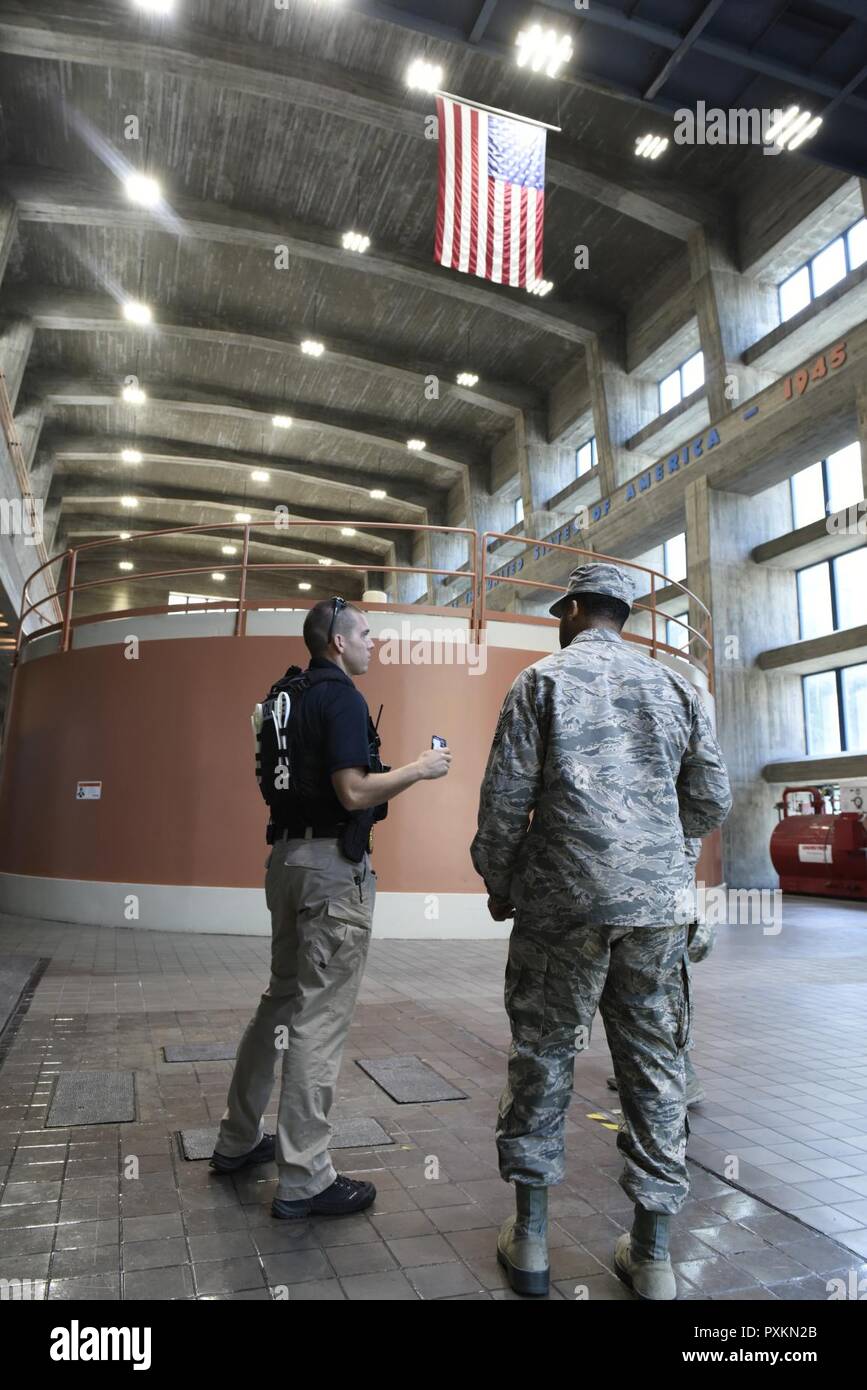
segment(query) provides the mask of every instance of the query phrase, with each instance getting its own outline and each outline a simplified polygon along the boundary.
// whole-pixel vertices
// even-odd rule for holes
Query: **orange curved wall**
[[[17,667],[0,787],[0,872],[104,882],[260,888],[265,857],[264,829],[268,816],[255,784],[250,710],[289,664],[306,665],[306,651],[300,637],[182,638],[141,643],[139,660],[126,660],[122,645],[97,646],[33,659]],[[482,892],[467,851],[475,829],[479,788],[500,704],[515,674],[545,653],[487,646],[487,673],[473,676],[465,666],[383,665],[374,656],[369,673],[357,681],[375,717],[382,702],[383,760],[396,767],[417,757],[435,732],[446,737],[455,757],[447,779],[419,784],[397,798],[375,833],[375,859],[381,890],[396,892]],[[699,872],[709,884],[720,881],[718,837],[707,844]],[[75,801],[78,780],[101,780],[100,801]]]

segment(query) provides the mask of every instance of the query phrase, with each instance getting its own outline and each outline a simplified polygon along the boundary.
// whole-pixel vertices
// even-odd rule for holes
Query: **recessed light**
[[[270,478],[270,473],[264,470],[256,469],[251,472],[251,480],[258,482],[267,482]]]
[[[211,572],[211,578],[215,581],[221,582],[225,580],[226,576],[224,572]]]
[[[357,533],[355,528],[347,527],[341,527],[341,533],[343,536],[350,537],[355,536]]]
[[[443,80],[443,69],[438,65],[430,63],[423,59],[417,59],[410,64],[406,74],[406,84],[410,89],[433,93],[441,88]]]
[[[406,446],[409,450],[417,452],[422,451],[426,448],[426,441],[418,438],[412,438],[407,441]]]
[[[125,179],[125,190],[130,200],[146,207],[152,207],[159,203],[162,195],[159,183],[152,177],[138,173],[133,173]]]
[[[121,461],[128,464],[140,464],[144,458],[140,451],[133,449],[123,449],[121,452]]]
[[[227,556],[231,556],[237,554],[237,547],[233,545],[223,545],[221,548],[221,553]]]
[[[252,522],[252,515],[247,512],[237,512],[234,516],[234,522],[246,524]]]
[[[669,144],[668,138],[648,133],[636,139],[635,152],[636,156],[655,160],[662,154]]]
[[[301,581],[298,585],[299,590],[307,591],[311,589],[311,585],[309,582],[305,582]]]
[[[369,494],[372,499],[379,500],[384,500],[387,496],[386,491],[381,489],[372,489]]]
[[[130,384],[123,386],[122,395],[122,399],[127,403],[134,405],[140,405],[146,402],[147,396],[145,392],[140,386]]]
[[[345,249],[361,254],[367,251],[370,245],[370,238],[363,234],[353,231],[347,231],[342,238],[342,244]]]
[[[121,496],[121,505],[129,509],[136,508],[139,504],[137,498],[129,495]]]
[[[284,415],[274,415],[272,418],[272,425],[277,428],[289,428],[292,424],[292,418]]]
[[[137,324],[148,324],[152,322],[152,311],[149,305],[138,301],[129,300],[124,302],[123,307],[123,313],[125,318],[130,322]]]
[[[478,382],[479,376],[471,372],[460,372],[456,379],[458,384],[464,387],[474,387]]]
[[[323,343],[316,340],[308,339],[302,342],[301,349],[304,354],[319,358],[324,352],[325,348]]]
[[[523,67],[528,66],[534,71],[544,71],[547,76],[554,77],[562,66],[571,59],[573,52],[572,42],[568,35],[558,33],[552,29],[543,29],[541,25],[535,24],[519,33],[516,40],[518,66]]]
[[[134,569],[133,563],[128,561],[122,561],[118,563],[118,568],[123,571],[130,571]]]

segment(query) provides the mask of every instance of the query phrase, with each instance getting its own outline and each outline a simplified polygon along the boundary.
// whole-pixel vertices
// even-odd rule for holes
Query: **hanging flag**
[[[439,264],[499,283],[526,287],[543,278],[543,231],[546,127],[464,103],[447,96],[436,97],[439,128],[439,186],[434,259]]]

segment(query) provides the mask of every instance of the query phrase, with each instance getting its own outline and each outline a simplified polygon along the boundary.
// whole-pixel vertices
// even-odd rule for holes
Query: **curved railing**
[[[664,653],[688,662],[704,673],[709,689],[713,689],[712,621],[709,610],[685,585],[648,566],[575,546],[490,531],[481,534],[470,528],[388,522],[366,522],[355,519],[345,522],[302,519],[274,526],[282,533],[291,527],[384,531],[388,530],[464,537],[469,559],[463,568],[390,564],[376,557],[363,564],[331,560],[329,572],[400,574],[423,574],[461,583],[465,604],[452,599],[448,606],[396,601],[388,606],[418,608],[420,612],[465,613],[472,629],[481,630],[492,618],[507,619],[512,615],[491,610],[487,595],[498,585],[512,585],[521,589],[562,594],[566,583],[517,576],[526,561],[521,557],[492,573],[488,548],[493,540],[519,545],[538,562],[551,552],[562,552],[570,571],[579,561],[610,561],[647,577],[649,602],[636,601],[632,612],[648,614],[650,634],[625,631],[626,639],[647,646],[653,656]],[[177,606],[165,603],[138,609],[113,610],[76,617],[73,608],[77,596],[121,584],[214,573],[214,562],[131,572],[82,582],[78,580],[79,558],[118,544],[118,536],[114,535],[60,552],[38,567],[25,581],[16,641],[16,660],[26,641],[53,631],[61,633],[60,650],[70,650],[73,629],[80,624],[123,615],[177,612]],[[242,535],[242,554],[236,563],[218,560],[220,572],[239,574],[238,594],[187,605],[185,611],[214,611],[215,603],[235,614],[235,636],[245,636],[249,611],[285,605],[288,597],[248,598],[248,577],[265,572],[304,572],[322,576],[320,561],[255,561],[250,559],[251,531],[261,533],[270,524],[261,522],[231,522],[131,533],[125,544],[167,537],[230,532]],[[681,594],[702,627],[696,627],[657,607],[658,581]],[[64,582],[35,600],[29,599],[34,581],[56,565],[65,565]],[[688,633],[685,650],[659,639],[659,620],[674,622]],[[56,601],[62,606],[62,622],[48,622],[40,609]],[[305,608],[316,602],[291,595],[292,607]],[[25,633],[25,623],[35,613],[43,625]],[[531,621],[554,625],[555,619],[534,616]]]

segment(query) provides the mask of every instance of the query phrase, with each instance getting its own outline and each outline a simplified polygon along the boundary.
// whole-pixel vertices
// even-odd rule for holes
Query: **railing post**
[[[239,637],[245,636],[246,630],[246,611],[245,607],[246,595],[247,569],[249,553],[250,527],[248,523],[244,529],[244,538],[238,604],[238,611],[235,629],[235,635]]]
[[[65,653],[69,651],[71,643],[71,624],[73,601],[73,594],[76,571],[77,553],[73,548],[66,552],[67,564],[67,581],[65,594],[64,605],[61,651]]]
[[[651,645],[651,653],[654,658],[658,656],[657,645],[657,619],[656,596],[656,572],[654,571],[651,576],[651,620],[652,624]]]

